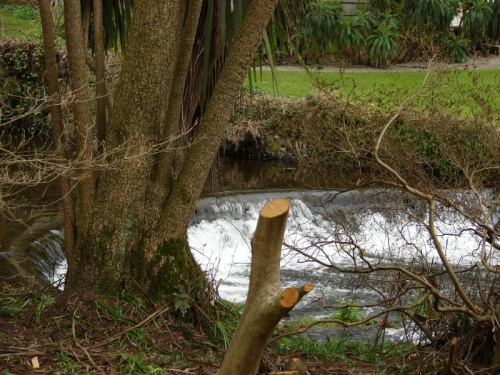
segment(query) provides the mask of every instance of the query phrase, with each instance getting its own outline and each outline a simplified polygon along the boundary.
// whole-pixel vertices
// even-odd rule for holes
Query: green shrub
[[[491,5],[491,16],[488,25],[487,33],[489,38],[490,38],[495,41],[496,41],[500,40],[500,0],[494,0],[492,4]]]
[[[491,6],[488,0],[470,0],[465,3],[464,8],[463,23],[465,34],[474,44],[478,43],[485,35],[487,26],[491,16]]]
[[[354,19],[350,18],[346,18],[341,21],[340,27],[340,31],[337,38],[336,42],[339,52],[345,57],[350,57],[354,53],[360,50],[364,43],[364,39],[362,29],[358,25]]]
[[[340,320],[344,322],[349,323],[356,322],[361,320],[365,317],[360,311],[359,304],[355,301],[351,299],[347,301],[338,301],[343,307],[337,310],[332,313],[332,318]]]
[[[364,37],[370,34],[374,26],[377,22],[376,16],[372,11],[361,9],[357,9],[352,16],[352,19],[361,31]]]
[[[343,15],[343,8],[339,1],[327,1],[317,0],[311,4],[311,11],[306,14],[304,20],[304,26],[302,34],[306,40],[306,44],[308,43],[312,44],[319,49],[320,52],[327,52],[331,45],[334,37],[339,28]]]
[[[450,58],[451,61],[455,63],[461,63],[466,61],[469,54],[468,45],[470,42],[469,40],[458,37],[454,34],[451,34],[450,38],[446,41],[445,45],[445,49],[446,53]]]
[[[405,0],[406,13],[410,15],[410,19],[413,24],[423,27],[429,27],[438,31],[448,31],[450,27],[450,24],[453,19],[458,3],[453,0]]]
[[[366,40],[368,48],[368,56],[371,63],[379,67],[388,65],[391,60],[395,57],[397,49],[397,39],[400,35],[395,28],[390,23],[382,22],[378,26],[374,33],[367,38]]]
[[[47,106],[43,105],[43,101],[47,94],[43,77],[44,65],[42,48],[36,42],[24,40],[9,39],[0,41],[0,79],[3,84],[0,88],[0,103],[2,107],[2,130],[12,134],[19,133],[35,133],[48,130],[49,126],[47,119]],[[67,73],[67,68],[62,70]],[[61,76],[62,80],[67,77]]]
[[[8,14],[23,20],[34,20],[39,18],[39,12],[37,8],[32,7],[28,5],[5,5],[1,8]]]

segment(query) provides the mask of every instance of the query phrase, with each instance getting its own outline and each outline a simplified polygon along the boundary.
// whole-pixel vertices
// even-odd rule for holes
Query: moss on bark
[[[130,274],[137,283],[150,298],[156,301],[166,301],[170,302],[172,299],[172,293],[180,288],[187,290],[194,265],[190,261],[188,244],[186,240],[174,239],[161,241],[155,250],[154,255],[151,259],[146,259],[145,252],[142,245],[132,251],[130,261],[129,259]]]

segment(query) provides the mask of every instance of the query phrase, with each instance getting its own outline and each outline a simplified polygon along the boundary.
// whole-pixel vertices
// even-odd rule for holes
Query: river
[[[251,253],[250,240],[255,228],[260,210],[267,201],[277,198],[288,198],[291,204],[281,263],[281,279],[284,287],[301,285],[307,282],[315,283],[315,290],[304,298],[291,315],[291,319],[305,316],[324,317],[330,315],[332,310],[325,308],[351,301],[361,304],[373,304],[381,297],[377,291],[389,291],[394,288],[394,279],[376,274],[368,281],[366,277],[337,271],[326,265],[331,264],[342,267],[367,264],[394,264],[413,269],[440,271],[442,263],[427,231],[428,211],[424,203],[398,191],[382,189],[348,190],[286,190],[219,195],[200,199],[188,231],[189,243],[196,258],[217,285],[221,297],[234,302],[244,302],[247,291]],[[61,246],[63,234],[60,228],[60,213],[56,210],[48,210],[45,215],[2,247],[3,258],[20,259],[19,264],[26,264],[25,258],[33,265],[27,273],[37,269],[48,282],[55,282],[65,276],[66,264]],[[481,251],[491,254],[490,264],[500,265],[499,257],[471,230],[471,222],[450,209],[439,207],[436,226],[439,239],[451,264],[457,268],[464,268],[477,262]],[[394,341],[404,339],[401,326],[386,330],[387,339]],[[459,201],[471,198],[471,193],[454,191],[448,193]],[[362,308],[362,314],[368,315],[380,310],[383,306]],[[317,259],[321,264],[297,253],[293,248],[304,249],[309,256]],[[416,297],[419,293],[408,293],[406,300]],[[499,221],[498,211],[490,219]],[[359,254],[359,249],[363,249],[363,258]],[[487,284],[492,281],[485,275]]]

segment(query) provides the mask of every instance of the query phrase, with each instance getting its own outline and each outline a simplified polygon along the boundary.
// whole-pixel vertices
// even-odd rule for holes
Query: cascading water
[[[353,257],[339,242],[345,242],[347,232],[351,241],[364,248],[368,258],[382,262],[411,263],[417,259],[436,265],[441,263],[427,231],[427,213],[423,203],[406,197],[403,208],[397,202],[402,202],[403,196],[394,192],[370,190],[366,192],[354,191],[345,193],[317,191],[301,192],[288,192],[242,195],[220,198],[205,198],[200,201],[188,232],[190,244],[198,261],[218,279],[222,279],[220,290],[222,296],[235,301],[243,301],[246,293],[251,252],[250,241],[257,222],[259,212],[265,202],[278,197],[288,197],[292,203],[284,242],[292,247],[303,248],[321,244],[322,252],[316,250],[316,256],[320,261],[345,266],[352,264]],[[456,265],[464,265],[476,262],[481,245],[480,238],[465,230],[472,225],[461,216],[441,208],[437,225],[438,233],[446,251],[449,261]],[[299,275],[316,278],[314,273],[332,273],[327,268],[296,254],[285,246],[282,261],[284,281],[294,282],[311,281],[298,279]],[[336,299],[342,299],[337,288]],[[330,289],[327,282],[324,287]]]
[[[200,200],[188,231],[189,242],[195,257],[219,286],[219,293],[223,298],[237,302],[244,302],[247,293],[251,250],[250,241],[256,226],[260,210],[267,201],[277,198],[287,198],[291,200],[291,210],[289,216],[281,265],[283,286],[290,286],[313,282],[316,286],[315,291],[309,294],[293,312],[293,316],[308,315],[322,316],[330,314],[323,306],[338,305],[339,301],[355,300],[362,304],[375,302],[379,296],[373,289],[369,288],[355,275],[342,273],[325,266],[332,263],[342,267],[349,267],[360,260],[359,249],[363,249],[363,258],[374,263],[403,265],[407,267],[440,267],[441,261],[427,230],[428,212],[424,203],[399,191],[373,190],[343,192],[319,191],[259,193],[205,198]],[[482,239],[470,230],[473,226],[464,216],[444,207],[439,207],[436,226],[438,236],[449,260],[455,267],[477,263],[480,251],[490,254],[489,244],[483,247]],[[45,278],[53,282],[65,272],[65,264],[60,246],[52,244],[61,242],[62,234],[53,230],[49,236],[38,241],[34,246],[41,249],[35,259]],[[296,252],[292,248],[306,249],[309,258]],[[471,193],[452,192],[455,198],[461,195],[465,198]],[[369,315],[378,308],[367,308],[362,312]],[[491,258],[491,264],[500,264],[498,258]],[[400,331],[394,329],[393,335],[401,335]],[[491,220],[499,220],[498,212]],[[311,261],[312,256],[321,263]]]

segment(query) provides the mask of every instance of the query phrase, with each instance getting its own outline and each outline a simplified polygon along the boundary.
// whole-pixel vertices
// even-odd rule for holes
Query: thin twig
[[[97,347],[103,346],[117,339],[128,332],[141,327],[145,325],[152,320],[158,316],[166,312],[169,308],[170,307],[168,307],[161,310],[158,310],[147,317],[142,321],[135,325],[128,328],[109,338],[104,341],[103,341],[98,344],[94,346]]]
[[[75,328],[76,326],[75,321],[75,317],[78,310],[78,308],[74,311],[73,315],[72,326],[72,333],[75,344],[83,351],[91,363],[98,372],[105,375],[105,373],[94,361],[89,353],[78,341],[76,337],[76,332]]]

